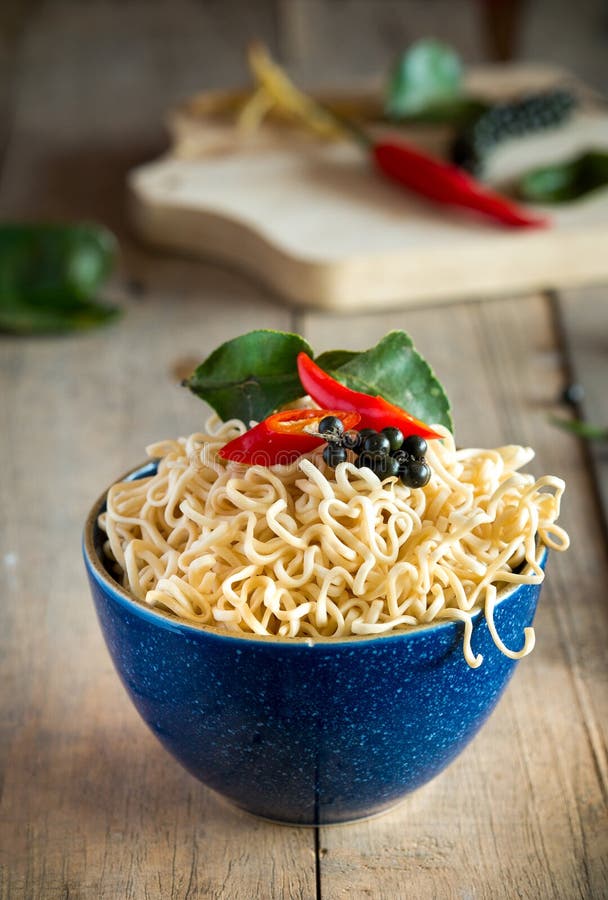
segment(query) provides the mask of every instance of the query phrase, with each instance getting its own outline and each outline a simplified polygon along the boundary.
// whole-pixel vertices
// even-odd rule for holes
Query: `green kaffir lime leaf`
[[[235,417],[247,423],[252,420],[261,421],[282,405],[293,401],[304,395],[297,371],[297,354],[302,351],[312,356],[310,345],[300,335],[270,330],[256,330],[222,344],[195,370],[185,383],[195,394],[206,401],[223,420]]]
[[[404,331],[396,330],[387,334],[377,345],[366,351],[355,354],[349,354],[349,358],[341,361],[340,356],[332,357],[332,353],[324,354],[317,360],[318,364],[338,380],[352,389],[373,395],[379,395],[428,424],[441,424],[453,431],[450,406],[444,389],[429,365],[415,349],[411,338]],[[342,364],[334,367],[327,365],[333,360]]]

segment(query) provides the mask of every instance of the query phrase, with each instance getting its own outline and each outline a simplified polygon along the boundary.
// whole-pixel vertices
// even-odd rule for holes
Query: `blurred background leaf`
[[[385,105],[387,115],[394,119],[416,116],[431,116],[438,113],[445,115],[452,107],[461,108],[466,102],[463,97],[463,65],[457,52],[447,44],[431,39],[416,41],[400,56],[390,76]]]
[[[552,424],[566,431],[568,431],[586,440],[608,440],[608,427],[599,426],[577,419],[564,419],[557,417],[551,417],[550,420]]]
[[[516,192],[521,198],[530,202],[543,203],[557,203],[573,201],[608,185],[608,152],[599,150],[590,150],[578,156],[556,164],[532,169],[521,177],[516,186]]]
[[[120,316],[120,310],[116,307],[96,302],[93,297],[111,272],[117,257],[117,242],[111,232],[101,226],[93,224],[38,224],[34,223],[12,224],[0,224],[0,330],[19,334],[58,332],[85,329],[108,323]]]

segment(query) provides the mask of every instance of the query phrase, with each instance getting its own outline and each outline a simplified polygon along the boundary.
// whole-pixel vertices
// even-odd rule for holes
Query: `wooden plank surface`
[[[3,574],[2,676],[6,749],[0,831],[0,846],[8,861],[1,897],[174,897],[283,898],[287,881],[294,897],[309,898],[314,892],[314,836],[310,831],[267,826],[229,808],[180,769],[143,726],[114,673],[96,622],[80,557],[80,533],[86,512],[98,490],[143,457],[143,445],[154,438],[197,430],[203,411],[199,403],[178,385],[172,373],[184,353],[204,355],[233,332],[235,318],[247,329],[255,326],[290,327],[288,316],[231,276],[205,274],[203,292],[199,283],[200,270],[180,269],[180,287],[156,288],[116,329],[84,337],[33,341],[1,340],[4,409],[1,428],[9,460],[1,481]],[[204,314],[220,295],[223,309]]]
[[[431,35],[454,46],[468,63],[485,61],[482,37],[482,18],[475,3],[464,0],[341,0],[278,0],[279,18],[279,36],[294,73],[312,85],[339,84],[350,87],[355,79],[377,77],[386,71],[394,57],[412,41]],[[526,61],[553,63],[571,70],[601,90],[605,89],[606,73],[605,0],[585,0],[575,5],[570,0],[536,0],[523,10],[517,58]]]
[[[504,443],[530,444],[538,453],[530,468],[539,475],[549,472],[565,478],[568,486],[562,520],[573,539],[573,549],[565,555],[552,554],[536,621],[537,645],[531,657],[523,661],[497,710],[477,738],[452,767],[384,818],[343,829],[324,829],[320,835],[323,900],[345,897],[354,870],[361,896],[381,898],[485,897],[489,898],[534,897],[585,898],[605,896],[608,891],[608,850],[606,808],[608,768],[606,756],[608,611],[602,586],[608,576],[604,541],[583,449],[575,438],[548,425],[547,414],[557,412],[565,375],[549,300],[538,296],[381,316],[351,318],[306,317],[301,324],[314,347],[323,350],[335,345],[368,346],[393,326],[407,329],[448,386],[453,399],[457,441],[463,445],[494,446]]]
[[[32,218],[85,216],[107,222],[121,237],[122,261],[108,294],[127,306],[128,316],[112,330],[74,337],[0,341],[0,436],[4,464],[0,469],[0,588],[3,622],[0,632],[0,784],[0,897],[5,898],[253,898],[507,898],[600,898],[608,895],[606,824],[606,548],[596,504],[596,483],[580,442],[546,424],[566,379],[566,362],[550,304],[543,296],[370,316],[293,316],[260,289],[216,268],[148,253],[131,239],[123,217],[123,178],[129,167],[157,152],[162,143],[161,110],[196,89],[239,82],[242,44],[254,29],[273,44],[277,30],[276,6],[262,3],[242,17],[236,0],[222,4],[73,2],[39,4],[25,36],[14,97],[15,118],[0,176],[0,215]],[[145,442],[198,428],[202,407],[176,384],[185,357],[200,358],[224,338],[259,325],[302,330],[318,348],[368,345],[391,327],[406,327],[448,386],[454,402],[459,442],[489,445],[512,440],[535,445],[538,454],[533,471],[557,473],[569,481],[563,518],[574,542],[568,555],[553,554],[536,624],[538,644],[531,658],[523,661],[503,701],[481,734],[449,770],[385,817],[362,824],[319,831],[283,828],[250,818],[223,803],[179,768],[142,725],[117,680],[97,627],[80,559],[80,529],[87,508],[102,486],[141,458]],[[590,376],[593,384],[602,383],[601,354]]]
[[[0,500],[3,511],[0,557],[3,607],[0,662],[3,793],[0,808],[0,895],[4,898],[215,898],[311,898],[315,892],[314,835],[312,831],[268,826],[228,807],[178,767],[145,729],[115,675],[96,622],[80,557],[80,534],[85,513],[101,487],[142,458],[145,443],[160,436],[196,431],[205,412],[200,403],[178,386],[176,372],[187,358],[200,359],[237,328],[290,327],[290,314],[242,279],[202,265],[151,256],[130,239],[122,215],[124,173],[134,160],[156,150],[163,142],[160,110],[204,81],[238,79],[241,46],[252,22],[230,14],[229,5],[184,5],[178,22],[168,21],[164,10],[149,4],[63,4],[43,7],[26,36],[16,93],[16,115],[2,174],[1,214],[5,217],[95,218],[109,224],[121,237],[122,263],[108,294],[129,308],[126,318],[114,329],[81,336],[32,340],[0,339],[0,420],[5,464],[0,473]],[[256,26],[272,42],[272,17],[258,8]],[[201,59],[199,48],[206,35],[208,49]]]
[[[608,285],[602,285],[592,289],[561,292],[556,300],[563,323],[563,339],[570,366],[570,381],[583,390],[580,401],[574,404],[576,412],[589,424],[608,430]],[[605,527],[608,535],[608,441],[590,441],[587,448],[593,466],[599,499],[603,512]]]

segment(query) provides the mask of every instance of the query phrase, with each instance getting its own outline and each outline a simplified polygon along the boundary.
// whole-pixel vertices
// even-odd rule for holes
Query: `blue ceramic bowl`
[[[474,671],[465,662],[462,649],[463,625],[449,622],[385,636],[318,640],[228,636],[212,629],[185,624],[132,598],[106,571],[101,548],[102,538],[95,520],[104,507],[105,495],[92,508],[84,532],[84,556],[97,613],[116,670],[140,715],[171,754],[195,777],[239,807],[264,818],[301,826],[347,822],[380,813],[443,770],[466,746],[493,710],[516,666],[495,647],[483,615],[476,615],[471,646],[485,657],[482,666]],[[521,646],[523,627],[532,624],[540,587],[524,584],[505,594],[494,612],[498,630],[508,646]],[[137,469],[130,479],[154,473],[154,464]]]

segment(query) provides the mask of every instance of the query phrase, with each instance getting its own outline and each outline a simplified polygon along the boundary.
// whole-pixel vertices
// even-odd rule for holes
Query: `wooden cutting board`
[[[413,196],[375,174],[360,148],[345,142],[326,143],[271,121],[249,134],[237,127],[235,111],[244,98],[235,94],[201,94],[174,111],[168,120],[174,144],[166,156],[133,170],[128,177],[130,215],[142,238],[161,246],[233,264],[260,279],[291,303],[334,310],[361,310],[572,285],[608,279],[608,189],[571,204],[539,210],[551,216],[551,229],[512,231],[463,213],[439,208]],[[565,127],[504,145],[493,156],[487,179],[498,187],[532,166],[564,158],[590,146],[608,148],[608,117],[600,107],[586,104]],[[511,95],[565,81],[564,73],[546,67],[495,67],[471,73],[470,86],[475,93],[492,97]],[[438,153],[448,140],[446,131],[426,127],[399,133]],[[377,105],[377,93],[344,98],[349,103]]]

